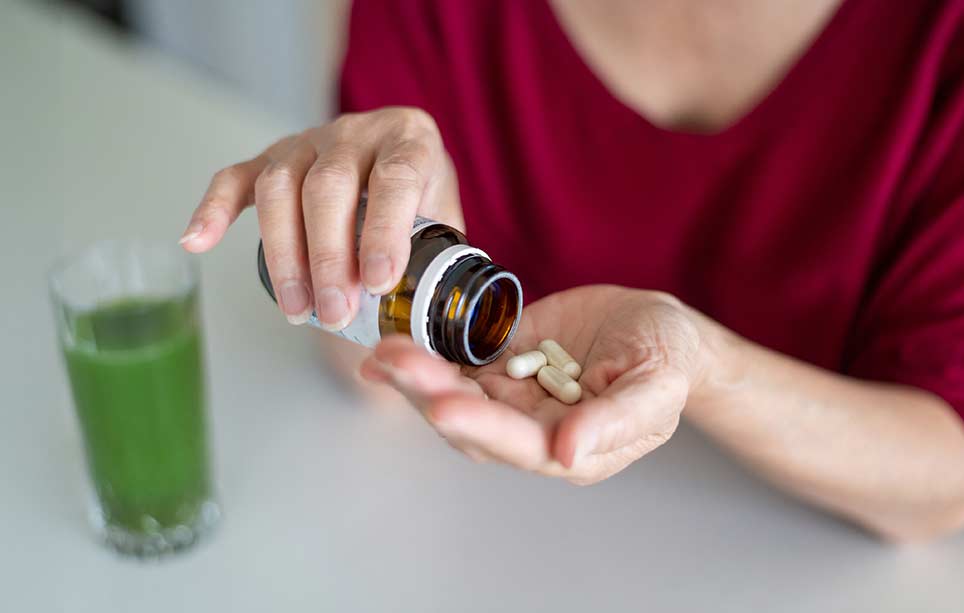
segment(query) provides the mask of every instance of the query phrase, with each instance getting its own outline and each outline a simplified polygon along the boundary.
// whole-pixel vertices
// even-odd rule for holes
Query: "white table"
[[[122,559],[94,543],[85,523],[85,479],[80,445],[47,305],[44,272],[56,254],[100,238],[133,234],[175,240],[212,170],[246,155],[291,127],[252,108],[189,69],[122,41],[74,14],[60,15],[7,2],[0,3],[0,185],[3,288],[0,351],[0,610],[13,612],[194,611],[642,611],[964,611],[964,536],[933,545],[898,549],[881,545],[848,526],[797,504],[753,479],[685,426],[664,448],[604,484],[583,489],[494,466],[473,464],[448,448],[410,409],[376,410],[359,405],[337,387],[315,349],[315,332],[288,326],[265,296],[255,276],[256,227],[248,214],[220,248],[203,258],[206,331],[212,388],[213,439],[226,520],[212,539],[183,556],[150,565]]]

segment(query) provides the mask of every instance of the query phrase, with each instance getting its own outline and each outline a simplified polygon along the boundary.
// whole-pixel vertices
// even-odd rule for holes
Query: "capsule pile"
[[[545,339],[539,343],[538,349],[519,354],[506,362],[506,373],[515,380],[534,376],[543,388],[560,401],[566,404],[574,404],[580,400],[583,390],[576,379],[581,375],[582,369],[578,362],[553,339]]]

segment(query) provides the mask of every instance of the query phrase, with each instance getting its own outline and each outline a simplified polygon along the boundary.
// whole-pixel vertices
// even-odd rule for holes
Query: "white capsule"
[[[582,393],[582,389],[578,382],[573,379],[561,370],[554,366],[548,365],[539,370],[537,380],[542,387],[557,399],[566,404],[573,404],[579,401]]]
[[[578,379],[582,372],[581,367],[569,353],[565,351],[559,343],[551,339],[545,339],[539,343],[538,349],[545,354],[549,365],[553,366],[561,370],[570,377],[574,379]]]
[[[547,365],[547,357],[540,351],[534,350],[520,354],[509,359],[506,365],[506,371],[509,376],[515,379],[520,379],[535,376],[541,368]]]

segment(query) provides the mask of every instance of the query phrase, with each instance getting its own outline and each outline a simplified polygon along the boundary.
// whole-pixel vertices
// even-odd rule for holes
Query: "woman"
[[[383,294],[398,282],[408,256],[408,231],[416,213],[468,229],[470,240],[521,277],[530,302],[511,350],[527,350],[544,337],[556,338],[583,363],[586,399],[571,409],[553,401],[531,380],[515,382],[501,375],[505,361],[462,373],[398,338],[384,341],[361,367],[365,377],[400,389],[451,444],[470,455],[585,484],[607,478],[671,438],[681,415],[777,486],[894,541],[930,538],[964,526],[964,65],[964,1],[742,0],[720,4],[698,0],[355,1],[340,84],[342,115],[330,123],[284,138],[257,157],[217,173],[181,241],[193,253],[213,248],[245,205],[255,202],[270,272],[283,314],[299,324],[313,308],[331,330],[345,326],[357,308],[360,289]],[[367,186],[371,197],[356,257],[352,226],[359,191]]]

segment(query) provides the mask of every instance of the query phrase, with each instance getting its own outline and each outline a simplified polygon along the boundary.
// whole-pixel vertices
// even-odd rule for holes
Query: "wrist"
[[[744,378],[744,362],[742,349],[746,343],[740,337],[720,324],[692,308],[688,309],[699,333],[699,346],[696,353],[695,362],[686,408],[686,412],[690,417],[697,418],[704,413],[713,411],[713,407],[723,403],[727,397],[740,387],[740,383]]]

